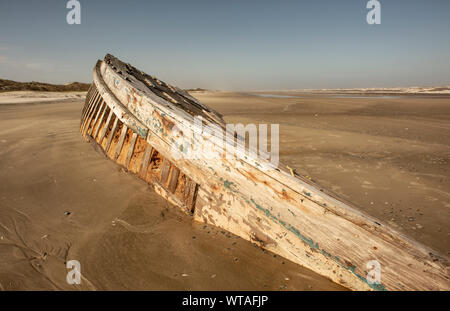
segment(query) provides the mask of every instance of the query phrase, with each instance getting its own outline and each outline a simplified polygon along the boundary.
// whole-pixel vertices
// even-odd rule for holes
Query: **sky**
[[[97,59],[102,59],[107,52],[128,63],[171,84],[184,88],[199,88],[230,90],[258,90],[418,86],[450,85],[450,0],[381,0],[381,25],[369,25],[366,21],[368,0],[315,0],[301,1],[231,0],[153,1],[79,0],[81,7],[81,25],[69,25],[66,21],[66,0],[0,0],[0,78],[21,81],[37,81],[53,83],[92,82],[92,70]]]

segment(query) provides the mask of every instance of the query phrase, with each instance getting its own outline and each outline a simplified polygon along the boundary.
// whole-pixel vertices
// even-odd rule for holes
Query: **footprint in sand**
[[[363,181],[362,185],[361,186],[362,188],[369,189],[375,189],[375,188],[372,184],[371,182],[367,181]]]
[[[341,135],[333,134],[328,134],[328,136],[337,138],[341,138],[342,136]]]
[[[119,224],[127,230],[131,232],[138,233],[153,233],[153,230],[152,230],[154,226],[153,224],[149,226],[150,225],[133,225],[121,219],[116,218],[116,219],[112,221],[112,225],[114,226],[117,224]]]
[[[331,188],[332,191],[335,192],[340,192],[341,191],[341,187],[340,186],[332,185]]]
[[[430,201],[434,202],[438,200],[437,198],[431,196],[427,196],[424,198],[428,201]]]

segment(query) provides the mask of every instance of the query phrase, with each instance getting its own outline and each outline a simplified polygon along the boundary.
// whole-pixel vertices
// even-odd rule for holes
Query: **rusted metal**
[[[238,154],[233,158],[223,158],[211,159],[202,154],[196,159],[179,158],[175,151],[174,144],[179,133],[193,133],[189,140],[192,144],[199,143],[204,133],[193,126],[195,116],[201,116],[204,124],[225,128],[225,122],[219,113],[201,103],[187,92],[146,74],[110,55],[106,55],[104,61],[98,61],[93,71],[94,81],[87,96],[80,126],[83,135],[99,145],[110,158],[151,184],[156,192],[191,215],[197,221],[213,224],[325,276],[338,283],[355,290],[450,290],[449,263],[448,258],[402,235],[380,221],[362,212],[355,206],[316,186],[307,178],[299,175],[292,169],[287,170],[273,166],[266,159]],[[381,281],[373,284],[367,277],[368,263],[375,260],[380,264]],[[221,149],[220,141],[212,139],[214,148]],[[115,146],[114,150],[108,150],[110,145]]]

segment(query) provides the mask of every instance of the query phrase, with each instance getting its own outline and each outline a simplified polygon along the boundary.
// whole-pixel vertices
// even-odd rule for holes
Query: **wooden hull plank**
[[[178,179],[180,174],[180,170],[177,167],[173,166],[172,166],[168,188],[170,192],[175,193],[176,187],[177,187]]]
[[[164,157],[161,169],[161,172],[160,181],[162,185],[165,185],[168,179],[170,169],[170,165],[171,167],[170,161],[168,161],[166,157],[165,159]]]
[[[148,132],[148,128],[143,125],[134,115],[130,114],[126,108],[116,97],[107,86],[103,79],[101,78],[102,74],[101,75],[100,68],[101,62],[97,62],[93,72],[94,78],[94,83],[99,92],[104,100],[108,102],[110,108],[121,122],[125,124],[135,132],[139,135],[144,138],[146,137]]]
[[[140,174],[141,178],[145,178],[145,177],[147,174],[148,167],[149,165],[150,159],[152,152],[153,149],[151,145],[147,143],[144,153],[144,155],[141,164]]]
[[[86,97],[84,106],[83,107],[81,114],[80,126],[81,126],[85,112],[88,106],[88,104],[92,98],[92,92],[94,87],[92,83]]]
[[[103,113],[106,106],[106,104],[102,101],[101,105],[98,110],[96,114],[95,118],[92,123],[92,125],[88,131],[87,130],[88,135],[92,136],[94,129],[95,125],[96,125],[100,115]]]
[[[138,134],[133,132],[129,148],[128,153],[126,158],[125,167],[128,168],[131,160],[131,158],[133,154],[136,141]]]
[[[185,203],[187,208],[190,213],[194,213],[194,209],[196,201],[197,194],[198,188],[198,184],[188,177],[186,180],[185,191],[185,198],[184,196]]]
[[[95,140],[97,138],[97,134],[98,135],[101,128],[101,126],[103,122],[107,116],[108,114],[109,116],[108,109],[109,111],[108,106],[105,106],[105,107],[100,118],[98,122],[98,124],[92,136]]]
[[[107,132],[108,131],[111,120],[113,118],[114,114],[112,110],[110,110],[109,114],[103,129],[102,130],[99,137],[99,141],[100,145]]]
[[[82,117],[82,128],[87,115],[91,108],[93,103],[97,99],[99,95],[96,91],[88,103]]]
[[[84,130],[89,118],[96,106],[98,101],[100,98],[99,94],[97,92],[97,96],[93,97],[93,99],[90,103],[89,108],[88,108],[84,118],[84,120],[81,128],[83,133],[84,133]]]
[[[118,125],[119,119],[117,118],[115,118],[113,125],[110,132],[109,131],[108,137],[107,144],[105,148],[105,152],[107,153],[108,152],[111,145],[111,143],[113,139]]]
[[[119,136],[119,141],[116,147],[116,149],[114,155],[114,160],[117,160],[122,149],[122,148],[126,134],[127,134],[128,128],[125,124],[123,124],[120,137]]]
[[[98,109],[101,104],[101,98],[98,98],[96,102],[93,105],[93,107],[82,130],[82,131],[85,135],[91,124],[92,120]]]

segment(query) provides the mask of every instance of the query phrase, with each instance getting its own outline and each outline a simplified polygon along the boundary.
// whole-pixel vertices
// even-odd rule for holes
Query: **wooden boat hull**
[[[158,80],[107,54],[104,61],[98,61],[93,71],[94,81],[87,95],[80,126],[84,136],[100,146],[109,158],[152,185],[156,192],[191,215],[197,221],[213,224],[329,278],[335,282],[354,290],[450,290],[450,283],[448,259],[424,246],[411,240],[335,196],[320,189],[306,179],[291,174],[272,165],[267,160],[239,154],[232,159],[224,157],[211,159],[202,154],[196,159],[181,157],[175,152],[174,143],[178,138],[179,132],[193,132],[187,142],[191,144],[200,143],[199,137],[206,135],[192,126],[194,116],[202,115],[205,123],[224,128],[225,124],[219,113],[204,105],[184,91]],[[380,282],[373,283],[367,276],[374,261],[380,264]],[[217,150],[223,148],[220,142],[210,139]]]

